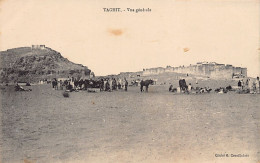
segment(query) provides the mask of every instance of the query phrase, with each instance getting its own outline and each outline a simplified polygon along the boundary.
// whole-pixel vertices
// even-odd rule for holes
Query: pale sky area
[[[163,1],[153,0],[112,0],[108,1],[78,0],[0,0],[0,49],[1,51],[11,48],[27,46],[34,44],[43,44],[59,52],[65,57],[74,62],[82,64],[89,67],[97,75],[118,74],[119,72],[134,71],[140,71],[144,68],[174,66],[194,64],[199,61],[214,61],[219,63],[230,64],[237,66],[247,67],[249,76],[257,77],[260,71],[259,43],[260,17],[260,0],[167,0]],[[149,8],[153,11],[144,13],[131,13],[127,12],[113,13],[103,12],[104,7],[108,8],[113,7],[119,7],[123,10],[129,8]]]

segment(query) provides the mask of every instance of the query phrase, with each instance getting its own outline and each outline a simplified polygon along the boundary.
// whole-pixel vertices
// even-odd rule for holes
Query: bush
[[[67,92],[63,92],[63,96],[66,98],[70,97],[69,96],[69,93]]]

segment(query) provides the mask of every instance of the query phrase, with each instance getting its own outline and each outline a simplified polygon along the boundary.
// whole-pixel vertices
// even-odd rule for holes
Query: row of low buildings
[[[155,68],[143,69],[143,71],[133,73],[131,72],[123,72],[119,74],[122,76],[128,76],[130,77],[134,75],[135,77],[136,75],[143,76],[156,75],[164,73],[171,72],[186,74],[198,75],[207,77],[212,78],[221,78],[230,79],[235,77],[236,78],[240,78],[247,77],[247,68],[237,67],[227,64],[221,64],[214,62],[198,62],[198,63],[194,65],[184,66],[175,67],[167,66],[166,68],[160,67]]]

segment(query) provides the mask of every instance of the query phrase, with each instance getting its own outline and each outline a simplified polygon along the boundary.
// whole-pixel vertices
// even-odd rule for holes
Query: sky
[[[82,64],[89,67],[97,75],[117,74],[121,72],[126,72],[141,71],[145,68],[187,65],[202,61],[215,62],[240,66],[248,68],[248,75],[254,77],[260,74],[260,43],[259,39],[260,21],[260,0],[167,0],[163,1],[153,0],[111,0],[107,1],[103,0],[18,0],[0,0],[0,51],[18,47],[30,46],[33,44],[43,44],[59,52],[71,61]],[[121,8],[122,10],[144,8],[150,8],[152,12],[104,12],[103,8]]]

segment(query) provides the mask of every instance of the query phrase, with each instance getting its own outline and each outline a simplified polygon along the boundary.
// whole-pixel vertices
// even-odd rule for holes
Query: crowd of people
[[[103,77],[100,81],[100,91],[111,91],[123,89],[123,90],[127,91],[128,86],[128,82],[125,77],[124,79],[118,78],[117,80],[114,78],[110,79],[110,78],[103,79]]]
[[[84,79],[86,80],[80,79],[76,79],[72,77],[65,80],[59,80],[55,78],[52,81],[52,88],[56,90],[65,90],[70,92],[74,91],[85,90],[92,91],[92,89],[98,89],[101,91],[108,91],[110,92],[116,90],[123,90],[127,91],[128,86],[128,82],[125,77],[124,79],[118,78],[109,78],[91,79]]]
[[[123,90],[128,91],[128,81],[124,78],[102,78],[82,79],[78,79],[71,77],[62,80],[54,78],[51,82],[53,90],[64,90],[68,92],[83,90],[87,90],[90,92],[94,89],[94,91],[99,88],[100,92],[105,91],[111,92],[117,90]],[[237,81],[237,86],[231,86],[216,88],[215,91],[217,93],[226,93],[230,91],[235,91],[238,93],[243,93],[260,94],[260,84],[259,77],[256,78],[244,78]],[[197,87],[198,82],[196,79],[196,87],[193,87],[191,83],[187,84],[184,78],[179,80],[179,85],[177,88],[173,88],[173,85],[170,85],[169,90],[170,92],[181,93],[209,93],[213,90],[208,87]],[[131,81],[130,85],[137,86],[140,84],[141,93],[143,90],[143,86],[145,86],[147,92],[149,84],[154,84],[153,80],[141,80],[139,81]],[[16,83],[15,88],[16,91],[31,91],[31,89],[25,89]],[[28,86],[27,84],[26,82],[26,86]]]
[[[253,79],[247,79],[244,81],[243,79],[238,81],[238,85],[239,91],[246,93],[260,93],[260,89],[259,85],[260,85],[259,77],[258,76],[255,80]]]

